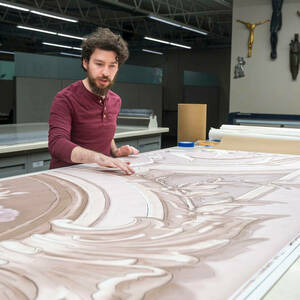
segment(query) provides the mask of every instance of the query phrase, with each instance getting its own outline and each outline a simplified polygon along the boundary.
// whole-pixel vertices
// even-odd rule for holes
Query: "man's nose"
[[[105,76],[109,76],[110,72],[109,71],[109,67],[107,66],[105,66],[102,71],[102,74]]]

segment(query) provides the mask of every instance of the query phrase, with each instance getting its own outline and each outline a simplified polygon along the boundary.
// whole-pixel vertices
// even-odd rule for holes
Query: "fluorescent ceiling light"
[[[188,26],[177,23],[175,21],[173,22],[168,20],[161,17],[157,17],[152,15],[149,15],[148,17],[155,20],[171,25],[177,27],[191,31],[201,34],[205,35],[209,34],[207,32],[203,30],[199,30],[196,28],[195,28]]]
[[[76,36],[70,35],[59,33],[56,34],[59,36],[70,38],[82,40],[86,40],[86,38]]]
[[[2,51],[1,49],[0,53],[9,54],[13,54],[14,55],[16,53],[8,51]]]
[[[69,46],[65,45],[57,44],[53,43],[43,42],[42,44],[46,45],[53,46],[57,47],[70,49],[77,50],[81,51],[82,49],[83,48]]]
[[[162,40],[149,37],[144,37],[145,39],[158,42],[166,44],[171,44],[169,42]]]
[[[28,30],[36,31],[38,32],[50,34],[60,36],[74,39],[85,40],[86,38],[70,35],[60,33],[56,32],[50,31],[45,30],[32,27],[25,26],[19,25],[17,25],[17,28]],[[81,48],[80,49],[81,51]]]
[[[150,50],[146,49],[142,49],[142,51],[155,54],[162,55],[164,54],[161,52]]]
[[[149,18],[165,23],[176,27],[180,27],[182,26],[178,24],[164,19],[162,18],[156,17],[152,15],[149,15]]]
[[[24,26],[20,25],[17,25],[17,28],[28,30],[40,32],[54,35],[58,34],[56,32],[44,30],[31,27]]]
[[[148,40],[149,40],[162,43],[170,45],[184,48],[188,49],[192,49],[190,48],[192,47],[184,45],[176,43],[174,43],[158,39],[147,37],[145,36],[144,38]]]
[[[29,9],[14,5],[8,4],[9,3],[0,2],[0,6],[2,6],[15,9],[23,11],[28,11],[26,12],[30,11]]]
[[[72,49],[72,47],[71,46],[63,45],[52,43],[43,42],[42,44],[52,46],[64,48]]]
[[[81,57],[81,55],[70,53],[64,52],[60,52],[61,55],[63,55],[75,57]]]
[[[192,47],[184,45],[171,42],[170,45],[184,48],[188,49],[192,49],[190,48]]]
[[[6,1],[0,1],[0,6],[2,6],[27,12],[48,17],[62,20],[70,22],[77,23],[78,21],[77,19],[73,18],[66,17],[66,16],[55,13],[48,13],[50,12],[40,10],[32,9],[30,7],[23,5],[19,5],[11,4],[10,2]]]
[[[48,17],[62,20],[71,22],[76,23],[78,22],[78,20],[69,18],[68,17],[64,17],[52,14],[46,13],[41,12],[36,10],[30,10],[31,13],[44,16]]]
[[[181,28],[186,29],[190,31],[192,31],[200,34],[207,35],[208,35],[208,32],[207,32],[200,30],[185,26],[181,26]]]

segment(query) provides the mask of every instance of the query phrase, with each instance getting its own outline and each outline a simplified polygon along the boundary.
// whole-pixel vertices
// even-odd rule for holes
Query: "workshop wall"
[[[0,92],[1,90],[0,97],[0,117],[4,114],[9,114],[10,110],[14,108],[14,83],[13,79],[14,75],[14,62],[12,61],[0,60]]]
[[[289,44],[294,37],[294,33],[300,33],[300,18],[297,14],[297,10],[300,10],[300,4],[299,0],[284,0],[282,10],[282,27],[278,34],[277,59],[272,61],[270,57],[271,50],[270,37],[270,23],[266,23],[255,27],[252,57],[247,59],[249,30],[243,24],[236,22],[236,18],[251,23],[256,23],[267,19],[271,19],[272,13],[272,1],[268,0],[233,0],[233,14],[232,37],[230,98],[230,112],[258,113],[287,114],[300,114],[300,103],[299,99],[300,91],[300,75],[295,82],[292,79],[289,67]],[[246,61],[244,78],[234,79],[234,66],[236,65],[238,56],[244,57]]]
[[[73,82],[84,78],[86,75],[81,68],[81,63],[80,59],[22,53],[17,53],[15,56],[16,68],[15,72],[16,80],[16,123],[39,122],[47,122],[52,101],[57,92]],[[148,108],[153,109],[158,118],[158,124],[161,125],[162,107],[162,88],[161,84],[162,74],[162,69],[156,68],[128,65],[127,64],[121,67],[113,89],[121,96],[123,103],[123,108]]]
[[[161,55],[147,54],[150,59],[145,59],[145,54],[133,53],[128,62],[137,65],[145,65],[155,67],[159,67],[163,69],[163,77],[162,81],[163,87],[163,126],[170,127],[170,133],[163,135],[163,139],[169,137],[174,139],[177,135],[177,107],[179,103],[199,103],[208,104],[208,109],[210,117],[208,119],[208,126],[218,126],[227,121],[229,108],[230,70],[230,48],[221,48],[217,49],[206,49],[185,51],[179,50],[170,51],[167,55]],[[193,85],[185,80],[187,73],[199,73],[195,76],[203,75],[202,81],[208,83],[203,85],[200,80]],[[211,82],[207,82],[207,77],[214,77],[219,85],[212,87]]]
[[[0,113],[9,113],[10,110],[14,108],[14,81],[12,80],[0,80],[0,92],[1,90],[0,97]]]
[[[177,136],[177,103],[208,103],[208,109],[213,117],[213,126],[224,123],[227,119],[228,112],[229,92],[230,48],[224,49],[212,49],[192,51],[175,50],[164,56],[141,53],[132,53],[128,63],[120,69],[120,73],[113,89],[122,96],[124,108],[152,108],[158,116],[158,122],[160,126],[166,126],[170,128],[170,135]],[[17,123],[26,122],[44,122],[48,120],[50,106],[56,92],[76,80],[83,78],[85,74],[80,68],[80,59],[21,53],[17,53],[15,58],[16,62],[16,89]],[[191,83],[185,80],[188,73],[196,76],[203,75],[202,81],[207,83],[207,78],[214,78],[218,86],[211,86],[211,84]],[[125,82],[130,76],[124,76],[122,72],[136,77],[134,68],[143,68],[142,72],[146,81],[137,83]],[[60,67],[67,64],[68,68]]]

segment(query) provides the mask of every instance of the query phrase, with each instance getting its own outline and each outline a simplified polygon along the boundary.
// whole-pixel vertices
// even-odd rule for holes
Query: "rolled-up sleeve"
[[[71,152],[77,145],[71,141],[72,115],[72,107],[65,97],[59,93],[58,93],[54,99],[50,110],[49,123],[48,146],[51,156],[57,159],[68,163],[72,163],[71,158]]]

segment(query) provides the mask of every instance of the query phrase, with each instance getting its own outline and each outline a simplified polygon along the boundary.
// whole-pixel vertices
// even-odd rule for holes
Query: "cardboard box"
[[[178,104],[178,126],[177,141],[190,141],[194,142],[198,140],[206,140],[206,124],[207,104]]]

